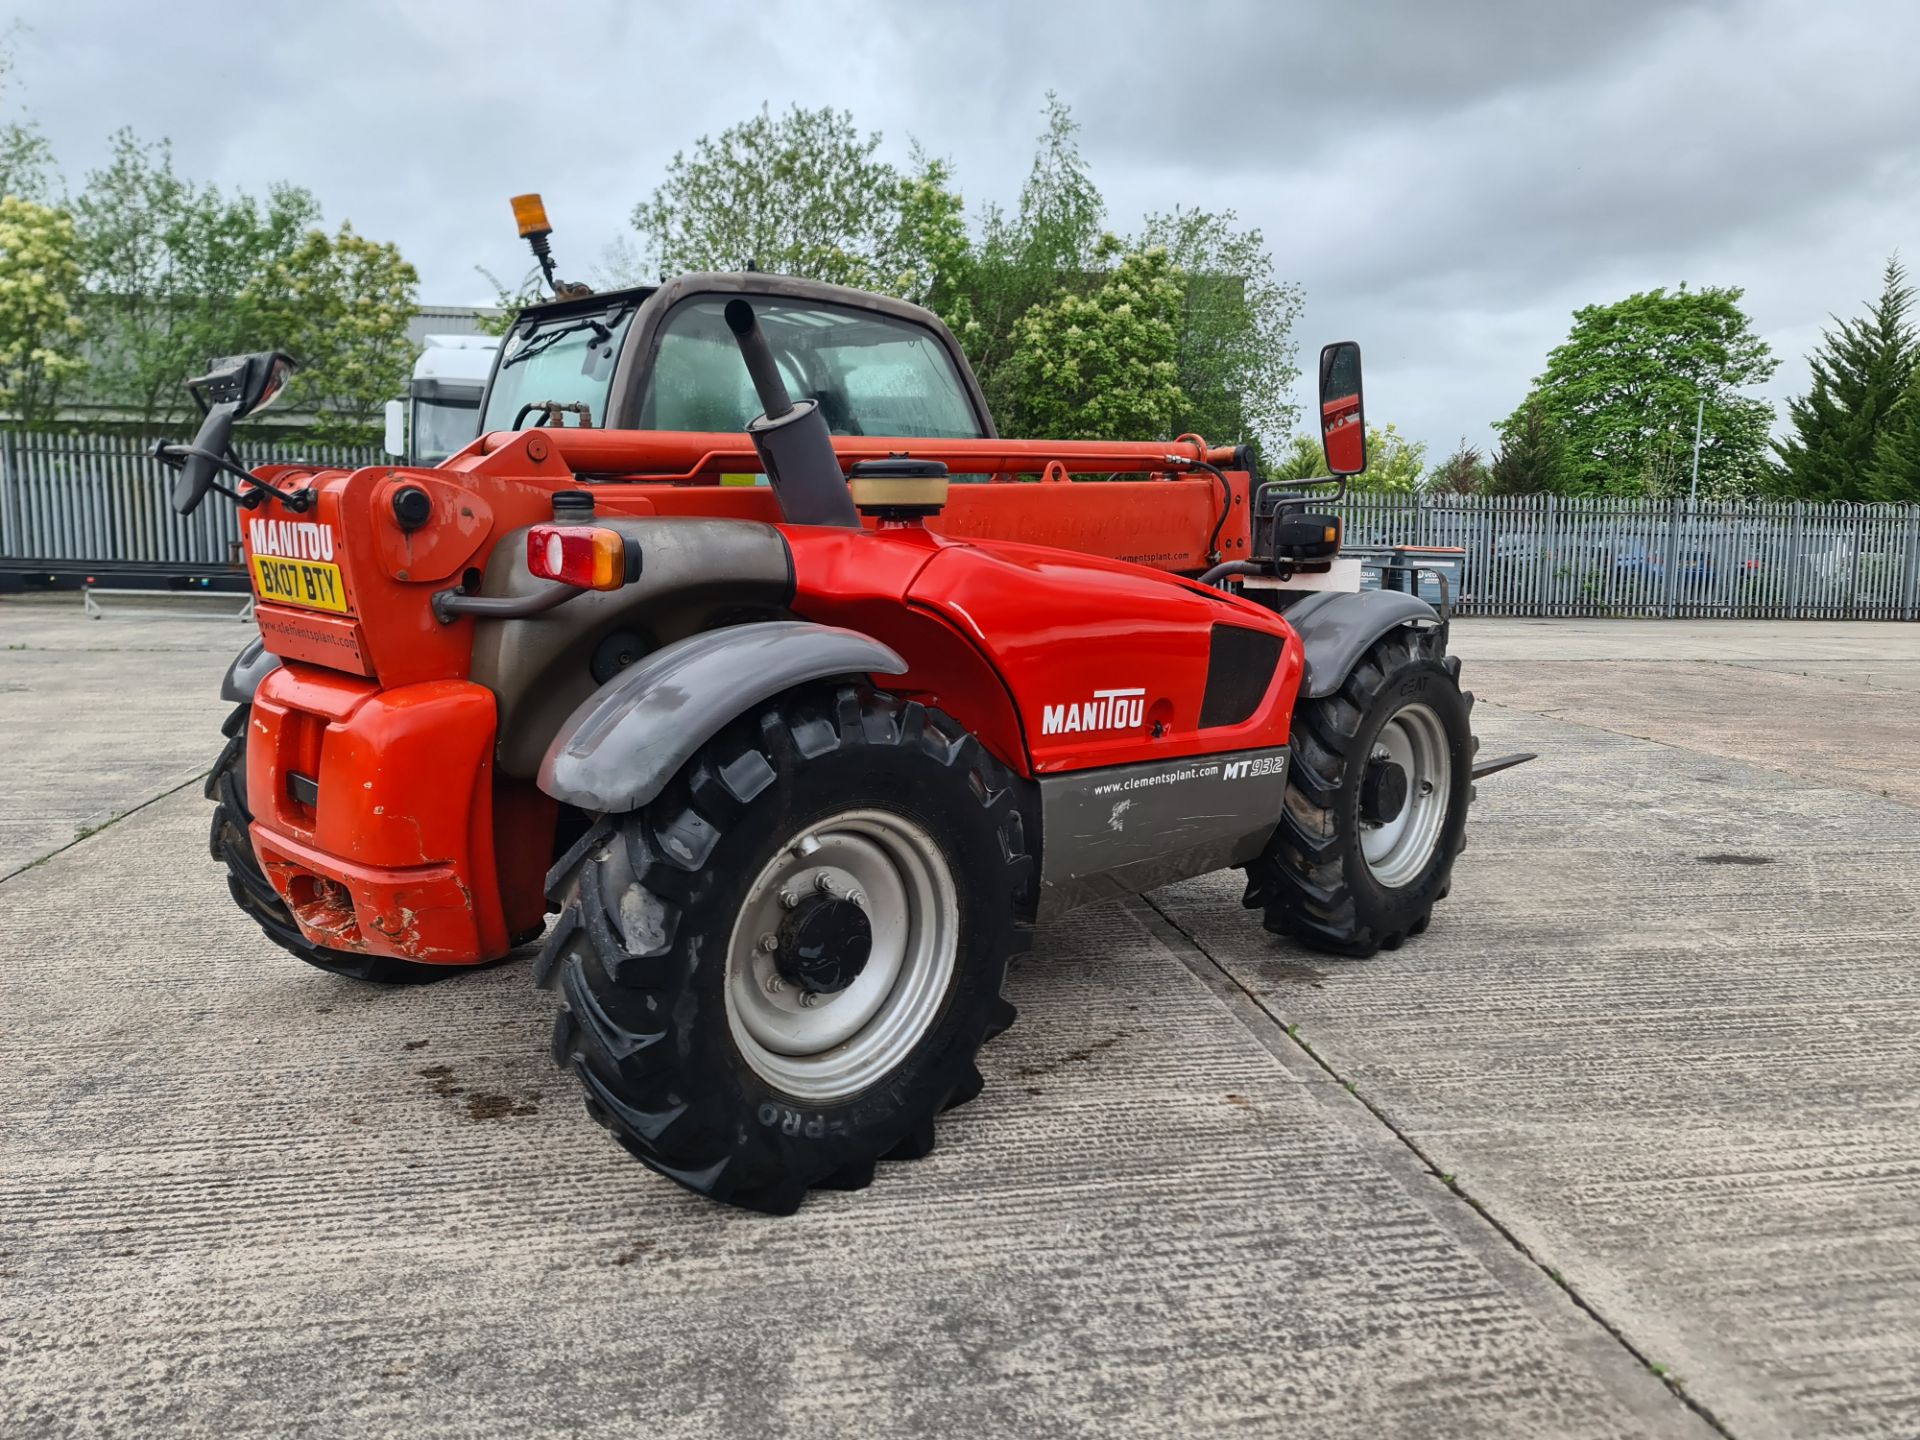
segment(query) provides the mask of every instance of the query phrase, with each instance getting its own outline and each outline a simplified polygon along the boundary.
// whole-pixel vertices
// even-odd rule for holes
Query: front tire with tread
[[[1448,893],[1453,863],[1465,846],[1465,821],[1473,793],[1471,770],[1475,743],[1469,719],[1473,696],[1459,689],[1460,661],[1445,654],[1446,627],[1419,630],[1401,626],[1374,643],[1331,696],[1299,699],[1292,725],[1285,814],[1261,857],[1248,865],[1244,905],[1263,910],[1265,928],[1319,951],[1359,958],[1396,948],[1428,928],[1434,905]],[[1403,885],[1380,884],[1364,853],[1361,810],[1362,774],[1383,730],[1398,712],[1421,705],[1437,719],[1448,762],[1447,807],[1426,861]]]
[[[589,1114],[645,1165],[688,1189],[726,1203],[774,1214],[792,1214],[811,1189],[855,1189],[869,1184],[878,1161],[918,1158],[934,1149],[936,1116],[980,1093],[977,1050],[1015,1018],[1000,989],[1010,960],[1026,943],[1018,912],[1033,875],[1013,779],[972,736],[935,710],[850,685],[792,691],[740,717],[704,746],[654,801],[633,813],[601,816],[550,872],[549,896],[562,907],[536,964],[535,981],[560,993],[551,1058],[579,1078]],[[897,813],[934,840],[954,883],[958,914],[957,951],[939,1010],[888,1071],[856,1094],[802,1100],[781,1090],[743,1055],[726,1010],[732,937],[755,878],[810,827],[849,812]]]

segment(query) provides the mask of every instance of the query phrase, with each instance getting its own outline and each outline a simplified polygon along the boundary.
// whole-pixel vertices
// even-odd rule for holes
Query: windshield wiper
[[[600,320],[590,318],[577,321],[536,336],[521,350],[502,362],[502,369],[510,368],[543,353],[557,344],[560,339],[588,328],[593,332],[596,343],[603,343],[612,337],[612,330]]]

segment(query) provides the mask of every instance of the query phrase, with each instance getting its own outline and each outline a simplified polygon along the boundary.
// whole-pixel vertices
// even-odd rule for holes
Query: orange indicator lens
[[[613,590],[626,583],[627,569],[624,540],[618,532],[600,527],[540,525],[531,527],[528,533],[528,569],[534,576],[594,590]]]

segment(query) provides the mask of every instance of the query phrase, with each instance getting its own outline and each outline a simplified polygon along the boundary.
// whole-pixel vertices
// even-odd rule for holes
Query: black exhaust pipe
[[[831,525],[859,528],[860,520],[832,444],[831,433],[816,401],[793,402],[786,389],[771,349],[747,300],[736,298],[725,304],[725,320],[734,334],[764,413],[749,424],[748,431],[787,522],[796,524]]]

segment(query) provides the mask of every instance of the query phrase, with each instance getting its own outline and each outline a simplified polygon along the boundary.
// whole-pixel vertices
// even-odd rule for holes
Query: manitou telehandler
[[[1299,488],[1257,480],[1244,450],[1175,441],[1002,440],[953,335],[917,306],[823,284],[750,272],[699,275],[604,295],[569,286],[521,314],[495,360],[478,439],[437,468],[242,467],[229,449],[232,426],[279,394],[292,363],[283,355],[237,357],[191,385],[206,418],[193,444],[163,446],[183,514],[216,488],[238,504],[260,631],[226,675],[227,743],[211,773],[212,845],[237,903],[287,951],[333,973],[381,982],[437,978],[541,941],[533,975],[562,999],[551,1052],[583,1085],[587,1110],[647,1165],[695,1191],[742,1206],[786,1214],[814,1187],[862,1187],[880,1161],[929,1151],[938,1113],[979,1093],[978,1048],[1014,1018],[1001,983],[1030,926],[1084,904],[1236,865],[1268,929],[1318,948],[1362,956],[1424,931],[1461,847],[1476,749],[1443,615],[1412,593],[1358,590],[1357,565],[1339,558],[1341,523]],[[1365,466],[1358,347],[1334,344],[1318,360],[1326,459],[1337,478]],[[545,218],[526,196],[515,207],[545,261]]]

